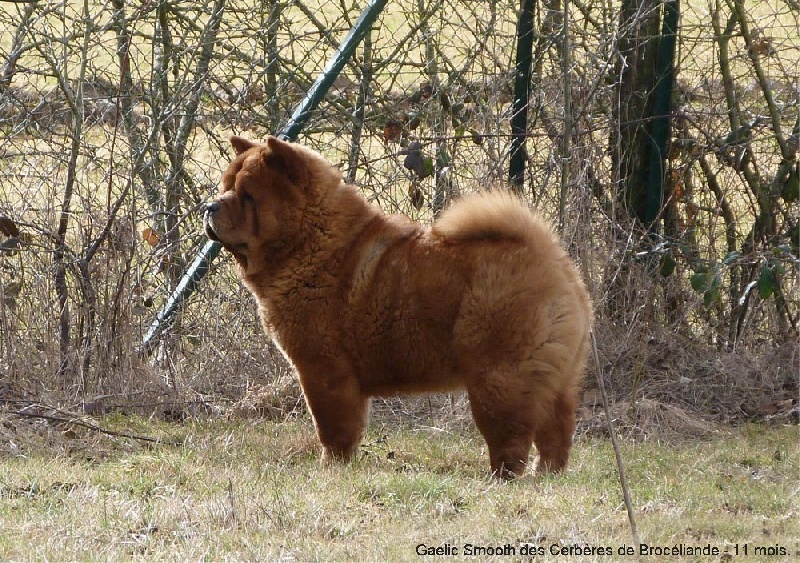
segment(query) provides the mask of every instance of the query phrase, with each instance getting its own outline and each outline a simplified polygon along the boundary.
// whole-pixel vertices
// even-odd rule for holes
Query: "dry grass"
[[[16,439],[16,451],[6,451],[0,474],[0,559],[293,560],[407,560],[415,557],[417,545],[457,547],[462,557],[465,544],[494,546],[531,544],[548,550],[555,544],[618,548],[631,542],[611,450],[606,438],[579,436],[570,469],[562,477],[526,478],[506,485],[487,477],[485,446],[473,429],[402,424],[381,417],[373,425],[358,460],[349,466],[318,467],[318,446],[306,416],[282,422],[194,422],[172,425],[125,417],[107,418],[98,422],[108,428],[180,440],[181,446],[157,445],[99,435],[74,426],[52,426],[9,417],[0,418],[4,445]],[[795,551],[797,524],[798,441],[796,428],[752,425],[668,444],[654,440],[622,440],[641,536],[648,545],[707,545],[731,552],[733,545],[781,546]],[[614,560],[618,557],[587,557],[583,560]],[[485,560],[514,560],[507,557],[481,557]]]

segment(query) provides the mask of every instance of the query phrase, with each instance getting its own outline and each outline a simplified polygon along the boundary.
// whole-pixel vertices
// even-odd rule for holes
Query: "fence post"
[[[527,131],[528,103],[529,103],[534,33],[533,29],[534,19],[534,12],[536,0],[522,0],[521,8],[517,28],[517,38],[514,95],[512,106],[511,129],[512,137],[510,153],[509,176],[509,183],[514,190],[521,194],[524,189],[525,168],[527,161],[527,151],[525,147],[525,142]]]
[[[665,198],[664,187],[666,176],[666,167],[671,119],[670,115],[674,80],[674,60],[676,48],[679,13],[679,0],[665,0],[661,38],[660,36],[656,71],[655,98],[652,112],[651,141],[652,146],[649,155],[648,178],[648,191],[644,222],[652,234],[659,234],[658,220]]]

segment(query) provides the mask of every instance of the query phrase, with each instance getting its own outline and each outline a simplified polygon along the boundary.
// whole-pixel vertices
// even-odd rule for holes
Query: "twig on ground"
[[[76,415],[65,413],[66,416],[61,416],[46,414],[39,412],[27,412],[24,408],[16,411],[12,411],[8,414],[24,418],[35,418],[63,424],[73,424],[93,431],[102,433],[111,436],[131,439],[151,443],[174,445],[181,445],[182,441],[171,439],[166,439],[115,431],[107,429],[81,419]],[[26,409],[36,406],[53,410],[59,410],[41,405],[29,405]]]

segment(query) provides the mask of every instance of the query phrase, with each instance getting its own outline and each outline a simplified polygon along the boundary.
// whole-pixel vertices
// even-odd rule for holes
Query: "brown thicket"
[[[234,133],[259,139],[280,129],[358,16],[362,2],[140,2],[0,2],[0,225],[0,379],[21,393],[58,400],[151,408],[175,400],[203,403],[238,398],[285,373],[286,365],[260,332],[253,305],[224,258],[217,262],[150,359],[136,355],[142,336],[204,240],[198,209],[213,193],[229,154],[227,138]],[[615,397],[671,400],[725,417],[759,414],[768,403],[797,396],[799,293],[798,286],[798,146],[800,142],[800,11],[795,1],[708,0],[681,8],[665,197],[656,236],[637,220],[636,182],[641,182],[641,149],[652,117],[653,59],[660,40],[662,1],[541,0],[536,6],[525,190],[532,202],[559,225],[571,252],[579,259],[596,303],[600,354]],[[390,4],[297,140],[324,152],[382,208],[426,220],[460,193],[502,183],[507,177],[517,1],[409,0]]]

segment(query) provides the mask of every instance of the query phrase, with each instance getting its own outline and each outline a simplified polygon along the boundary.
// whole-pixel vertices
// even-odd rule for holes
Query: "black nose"
[[[220,206],[219,202],[214,201],[207,204],[205,208],[205,213],[208,214],[212,214],[219,210]]]

